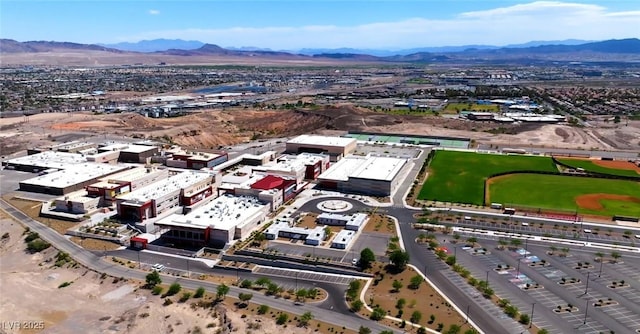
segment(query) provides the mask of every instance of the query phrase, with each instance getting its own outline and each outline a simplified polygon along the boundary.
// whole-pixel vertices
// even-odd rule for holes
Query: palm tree
[[[505,248],[508,243],[507,241],[503,240],[498,240],[499,247],[498,248],[502,250],[503,249]]]
[[[550,254],[554,255],[553,254],[559,249],[554,245],[551,245],[549,248],[550,250]]]
[[[621,257],[621,254],[619,252],[613,251],[612,253],[611,251],[611,256],[614,260],[613,263],[617,263],[619,258]]]
[[[604,259],[604,253],[602,252],[596,252],[595,254],[596,258],[595,261],[600,261],[601,263]]]

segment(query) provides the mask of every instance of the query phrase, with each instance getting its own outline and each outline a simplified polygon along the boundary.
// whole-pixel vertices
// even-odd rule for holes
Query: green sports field
[[[500,112],[500,106],[491,104],[492,105],[484,105],[473,103],[448,103],[443,110],[444,113],[455,114],[461,111],[487,112]]]
[[[609,168],[598,165],[593,162],[588,160],[572,159],[556,159],[560,162],[574,168],[583,168],[585,171],[611,175],[627,176],[636,177],[640,177],[640,174],[633,170],[629,170]]]
[[[550,157],[508,155],[480,154],[472,152],[436,151],[429,167],[429,175],[417,198],[425,200],[434,200],[447,202],[483,205],[485,180],[493,174],[517,171],[534,171],[557,172],[557,168]]]
[[[490,201],[515,206],[519,205],[567,211],[577,211],[578,213],[608,216],[621,215],[636,217],[640,216],[640,183],[631,181],[580,177],[556,175],[522,174],[515,174],[500,177],[491,182],[489,189]],[[590,194],[606,194],[628,196],[635,198],[626,200],[608,199],[592,199],[590,203],[599,202],[602,208],[597,210],[589,209],[580,206],[576,200],[580,196]]]

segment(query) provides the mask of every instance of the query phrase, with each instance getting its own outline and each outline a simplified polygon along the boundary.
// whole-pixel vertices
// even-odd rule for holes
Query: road
[[[95,271],[115,277],[122,277],[144,281],[147,273],[136,269],[131,269],[125,266],[105,261],[99,256],[82,248],[51,229],[27,216],[4,201],[0,199],[0,208],[32,230],[40,234],[41,238],[49,242],[61,251],[67,252],[80,264]],[[314,319],[328,323],[337,324],[356,331],[362,326],[369,327],[374,333],[392,329],[370,320],[362,318],[350,312],[344,312],[344,308],[331,310],[311,304],[295,305],[290,301],[263,295],[257,293],[251,301],[257,304],[266,304],[273,308],[300,315],[308,311],[314,315]],[[185,288],[194,290],[201,286],[210,291],[216,291],[218,285],[210,282],[181,278],[177,278],[163,274],[162,277],[165,282],[178,282]],[[246,290],[231,285],[229,295],[235,295]],[[334,297],[342,299],[342,292],[333,290],[329,291]]]

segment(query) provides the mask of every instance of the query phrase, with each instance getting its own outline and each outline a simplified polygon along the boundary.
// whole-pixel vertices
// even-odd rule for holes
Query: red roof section
[[[268,190],[276,188],[282,187],[283,183],[284,183],[284,179],[276,176],[271,175],[267,175],[267,176],[253,184],[251,186],[252,189],[257,189]]]

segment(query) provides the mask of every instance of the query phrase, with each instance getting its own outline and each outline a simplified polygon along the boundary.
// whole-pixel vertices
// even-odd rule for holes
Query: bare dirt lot
[[[204,299],[190,299],[184,303],[177,302],[182,293],[172,298],[174,303],[164,306],[162,297],[152,295],[149,290],[139,288],[142,283],[102,276],[72,263],[56,268],[54,259],[58,251],[51,247],[39,253],[26,252],[22,226],[0,213],[0,229],[4,235],[0,241],[0,318],[3,324],[0,333],[139,333],[143,332],[162,333],[217,333],[226,314],[226,326],[231,325],[232,330],[241,333],[275,333],[283,329],[275,321],[246,312],[235,311],[234,299],[229,298],[217,308],[195,306],[198,301],[204,300],[207,305],[211,304],[211,294],[207,294]],[[4,325],[15,321],[32,324],[43,329],[33,330],[11,329]],[[312,333],[313,329],[287,326],[286,333]],[[67,281],[69,286],[62,286]]]
[[[581,149],[640,149],[640,121],[629,121],[627,125],[614,128],[581,128],[564,125],[546,125],[524,124],[501,125],[490,122],[474,122],[433,116],[395,115],[377,112],[347,104],[339,104],[302,110],[279,110],[243,108],[214,109],[181,117],[158,119],[148,118],[132,113],[117,114],[65,113],[51,113],[0,119],[0,127],[3,139],[0,144],[0,149],[7,154],[33,146],[40,146],[63,140],[65,135],[73,134],[78,137],[93,135],[133,136],[137,138],[155,139],[188,147],[210,149],[240,143],[251,139],[293,136],[304,133],[343,133],[350,130],[356,131],[386,132],[424,135],[468,137],[480,144],[508,146],[553,147]]]

